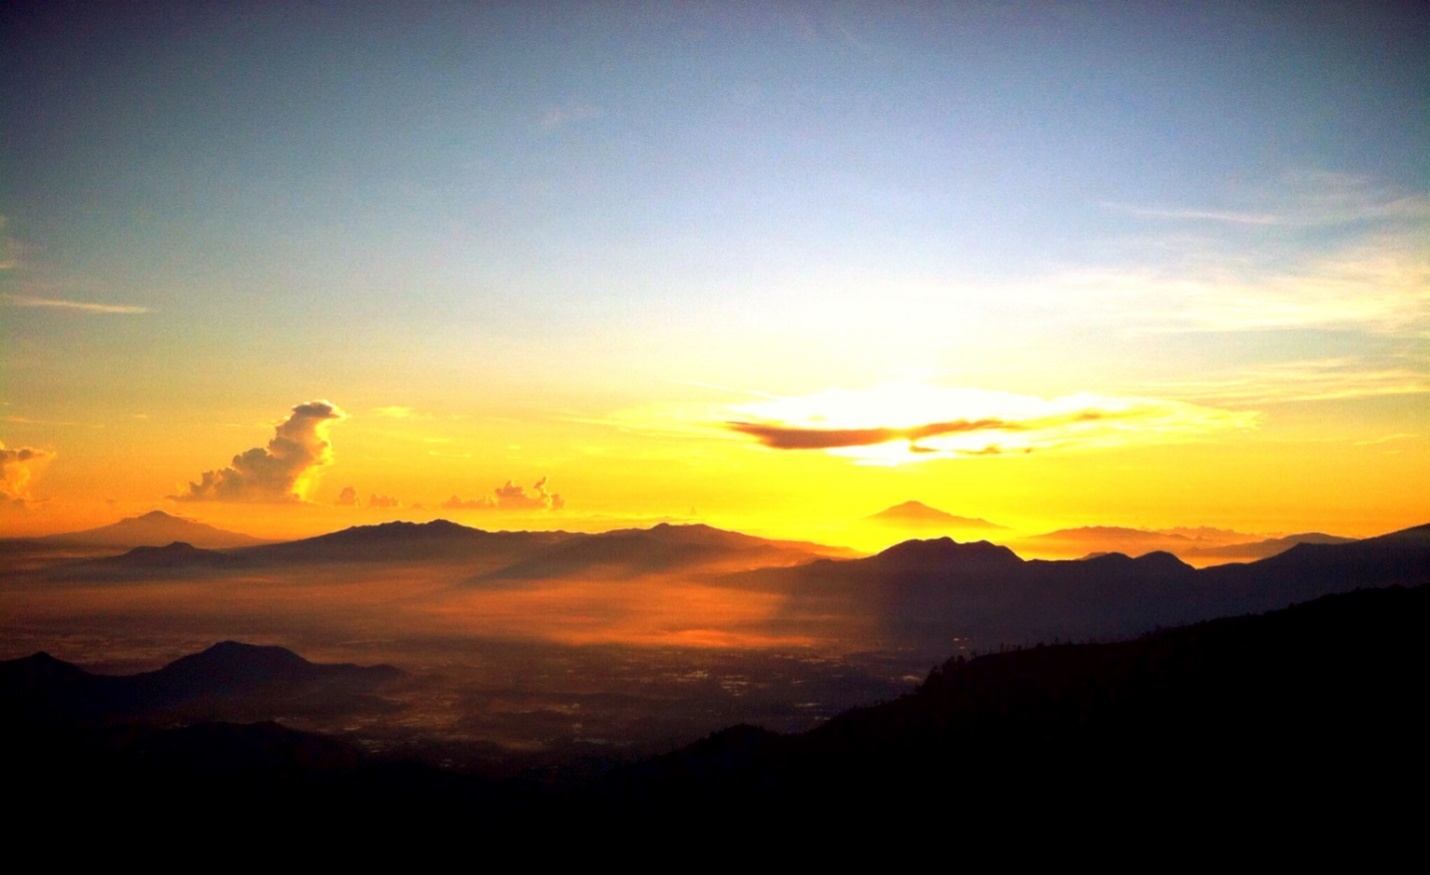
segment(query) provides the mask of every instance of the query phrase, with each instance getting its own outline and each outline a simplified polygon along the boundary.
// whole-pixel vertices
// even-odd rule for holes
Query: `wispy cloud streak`
[[[20,295],[4,295],[4,301],[9,306],[31,308],[53,308],[100,314],[142,314],[151,312],[149,308],[140,306],[96,303],[32,297]]]
[[[1245,370],[1233,376],[1191,381],[1163,381],[1146,389],[1206,403],[1258,406],[1281,403],[1310,402],[1397,395],[1430,394],[1430,373],[1410,367],[1369,364],[1352,358],[1329,359],[1287,362]]]

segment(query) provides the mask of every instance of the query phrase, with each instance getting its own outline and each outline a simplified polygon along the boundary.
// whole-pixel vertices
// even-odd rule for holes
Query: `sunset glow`
[[[80,837],[79,856],[112,866],[126,852],[219,848],[274,861],[312,853],[327,862],[493,857],[674,854],[691,839],[751,859],[948,834],[992,858],[1039,835],[1044,855],[1073,863],[1113,825],[1144,843],[1283,856],[1329,837],[1415,860],[1413,787],[1430,725],[1414,704],[1430,667],[1430,4],[1422,0],[1110,3],[1105,0],[326,2],[11,0],[0,7],[0,761],[15,836]]]
[[[1110,10],[1097,5],[774,6],[558,7],[435,5],[416,21],[394,7],[169,14],[168,4],[86,10],[81,29],[62,5],[6,12],[0,188],[0,525],[9,536],[75,531],[158,508],[265,537],[294,537],[387,520],[449,518],[478,528],[598,530],[669,520],[876,548],[852,523],[909,498],[1007,527],[1010,538],[1074,525],[1215,526],[1263,535],[1318,529],[1365,536],[1424,521],[1430,462],[1430,208],[1424,15],[1387,4],[1362,15],[1337,6],[1215,5],[1216,12]]]

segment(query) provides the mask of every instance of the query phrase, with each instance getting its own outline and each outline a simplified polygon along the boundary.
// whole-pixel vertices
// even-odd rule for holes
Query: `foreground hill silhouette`
[[[653,828],[739,846],[753,836],[819,844],[835,825],[851,838],[906,839],[911,826],[955,828],[962,853],[1005,849],[1030,837],[1154,836],[1181,841],[1266,840],[1269,822],[1305,829],[1330,828],[1389,845],[1417,834],[1418,808],[1412,797],[1428,777],[1424,743],[1430,723],[1422,702],[1429,662],[1430,587],[1360,590],[1261,615],[1212,621],[1119,643],[1047,646],[945,662],[917,690],[896,700],[846,713],[803,735],[779,736],[751,727],[733,727],[686,748],[584,782],[487,781],[374,756],[342,741],[293,732],[275,724],[193,724],[177,729],[85,730],[75,724],[28,722],[23,701],[7,700],[3,758],[11,797],[28,800],[31,812],[67,809],[72,826],[134,828],[158,822],[207,834],[240,830],[257,842],[308,831],[314,819],[377,830],[365,840],[470,842],[474,825],[493,842],[549,834],[601,836],[610,841],[648,841]],[[4,677],[27,672],[61,685],[76,683],[78,669],[37,657],[4,664]],[[297,666],[292,655],[266,652],[255,661],[280,674]],[[189,658],[202,667],[222,654]]]
[[[720,816],[753,826],[794,810],[815,821],[892,830],[928,819],[990,829],[989,835],[966,834],[970,841],[1007,839],[1024,829],[1124,830],[1223,835],[1256,823],[1328,823],[1338,830],[1368,828],[1394,842],[1395,829],[1412,825],[1414,806],[1396,788],[1420,788],[1430,773],[1424,746],[1430,722],[1422,701],[1430,660],[1422,641],[1430,627],[1430,587],[1344,593],[1268,614],[1205,622],[1122,643],[1048,646],[943,663],[911,696],[844,714],[801,736],[779,736],[751,727],[735,727],[674,753],[619,771],[595,789],[603,804],[642,818],[676,810],[691,817]]]

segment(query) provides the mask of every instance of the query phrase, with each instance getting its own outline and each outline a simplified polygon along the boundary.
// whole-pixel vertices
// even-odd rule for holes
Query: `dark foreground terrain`
[[[758,836],[829,853],[839,842],[957,841],[960,851],[1010,859],[1055,852],[1049,841],[1112,842],[1119,854],[1153,836],[1194,849],[1235,841],[1366,843],[1367,854],[1408,843],[1422,828],[1427,770],[1430,587],[1344,593],[1261,615],[1211,621],[1119,643],[1043,646],[946,662],[907,696],[840,715],[808,733],[782,736],[744,725],[724,730],[681,750],[602,773],[535,774],[497,781],[375,755],[336,738],[294,731],[276,723],[166,722],[159,716],[217,700],[210,681],[207,700],[185,690],[182,671],[166,669],[140,681],[101,680],[44,655],[2,663],[4,787],[16,836],[42,825],[127,846],[159,836],[200,836],[251,851],[277,841],[319,842],[339,838],[346,849],[476,843],[483,852],[544,836],[564,837],[547,854],[582,836],[610,847],[652,848],[653,836],[699,837],[726,851]],[[367,689],[393,670],[314,666],[276,649],[223,645],[224,672],[256,656],[287,675],[263,694],[278,699],[307,690]],[[240,675],[229,692],[245,696]]]

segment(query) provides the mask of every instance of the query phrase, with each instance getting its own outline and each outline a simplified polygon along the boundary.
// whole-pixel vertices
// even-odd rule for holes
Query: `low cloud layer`
[[[444,509],[475,510],[506,510],[511,511],[534,510],[559,510],[564,507],[565,501],[560,495],[546,492],[547,478],[543,477],[536,482],[530,491],[508,480],[504,485],[493,490],[493,496],[466,500],[454,495],[441,505]]]
[[[55,455],[52,451],[28,447],[8,449],[0,442],[0,506],[19,506],[29,503],[33,498],[30,489],[31,483],[38,473]]]
[[[198,483],[190,482],[186,491],[172,498],[189,501],[274,502],[294,502],[303,500],[320,470],[331,461],[331,448],[327,438],[327,429],[330,422],[344,418],[342,411],[327,401],[314,401],[294,407],[289,418],[277,426],[275,436],[265,448],[254,448],[234,456],[230,467],[206,472]]]

